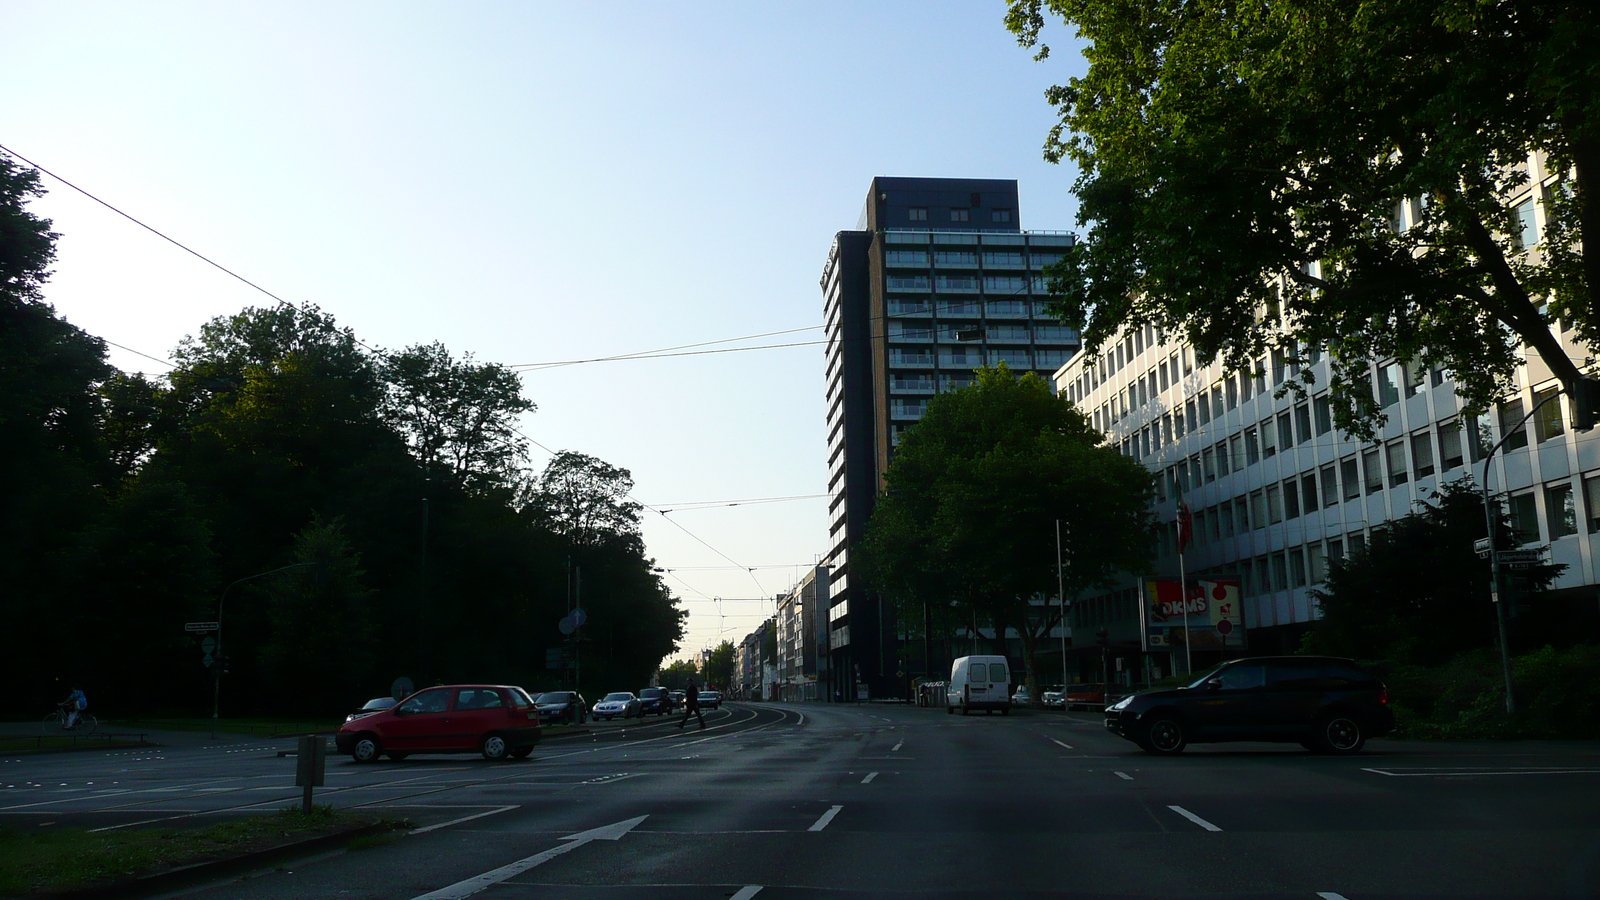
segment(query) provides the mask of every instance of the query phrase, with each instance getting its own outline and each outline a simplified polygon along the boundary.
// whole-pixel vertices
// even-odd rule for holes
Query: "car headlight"
[[[1134,698],[1130,696],[1119,701],[1107,708],[1108,712],[1123,710],[1129,706]]]

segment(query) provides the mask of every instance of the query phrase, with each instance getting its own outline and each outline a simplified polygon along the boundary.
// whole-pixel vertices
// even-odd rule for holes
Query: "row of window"
[[[1001,348],[959,345],[938,348],[937,358],[933,349],[909,348],[890,348],[890,368],[934,368],[936,359],[938,366],[971,370],[984,365],[996,365],[1003,361],[1014,370],[1022,371],[1034,369],[1052,371],[1065,363],[1072,353],[1069,349],[1053,350],[1037,348]]]
[[[889,341],[907,341],[928,342],[937,339],[941,342],[983,340],[994,342],[1030,343],[1034,341],[1053,342],[1076,342],[1077,332],[1060,325],[1035,324],[1030,328],[1027,324],[981,323],[941,323],[935,326],[919,323],[890,320],[888,337]]]
[[[925,298],[907,298],[896,297],[888,299],[887,306],[889,315],[898,318],[929,317],[936,313],[940,319],[963,318],[975,319],[981,316],[1010,318],[1045,317],[1049,301],[1039,300],[1034,301],[990,298],[979,300],[966,299],[944,300],[934,303]]]
[[[958,250],[936,250],[931,254],[933,262],[941,267],[955,266],[977,268],[981,259],[983,267],[1010,269],[1026,268],[1030,263],[1035,268],[1040,268],[1060,260],[1062,253],[1034,251],[1026,255],[1021,252],[984,252],[980,254],[974,251]],[[928,268],[931,256],[925,249],[910,250],[888,250],[884,256],[889,267],[905,267]]]
[[[931,279],[926,275],[902,275],[892,274],[885,277],[886,286],[889,291],[907,291],[926,293],[930,291],[973,293],[978,292],[981,286],[986,293],[1023,294],[1030,291],[1035,294],[1047,294],[1046,279],[1041,276],[1027,278],[1019,276],[977,276],[941,275]]]
[[[971,208],[967,207],[948,207],[949,222],[967,222],[971,220]],[[929,207],[909,207],[908,212],[908,221],[923,222],[928,221],[929,215]],[[991,209],[991,221],[1001,223],[1008,223],[1013,221],[1013,211],[1009,209]]]

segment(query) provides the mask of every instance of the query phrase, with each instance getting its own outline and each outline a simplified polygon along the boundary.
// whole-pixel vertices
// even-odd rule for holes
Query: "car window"
[[[1320,690],[1320,667],[1316,662],[1304,661],[1286,661],[1274,661],[1269,667],[1271,684],[1274,690],[1292,691],[1297,690]]]
[[[526,709],[533,705],[536,700],[529,698],[526,693],[519,689],[513,688],[510,693],[511,700],[513,707],[519,709]]]
[[[605,700],[608,701],[626,701],[630,699],[633,699],[631,694],[624,692],[615,692],[606,695]]]
[[[1351,665],[1342,663],[1329,663],[1322,667],[1322,676],[1324,687],[1334,689],[1344,689],[1371,685],[1375,680],[1371,675]]]
[[[570,696],[569,692],[548,692],[541,695],[541,703],[552,704],[566,703],[570,702]]]
[[[994,682],[1006,682],[1008,677],[1006,664],[1001,663],[994,663],[989,664],[990,676],[990,680]]]
[[[1216,676],[1222,689],[1231,690],[1245,690],[1258,689],[1264,687],[1266,682],[1266,671],[1264,666],[1257,664],[1237,664],[1221,670]]]
[[[969,680],[976,684],[987,681],[987,666],[982,663],[978,663],[974,662],[969,664]]]
[[[407,714],[426,713],[439,713],[445,711],[449,702],[451,691],[443,688],[423,691],[413,696],[400,705],[399,710]]]
[[[478,689],[463,689],[458,692],[455,710],[462,711],[501,708],[503,703],[498,691],[493,689],[480,688]]]

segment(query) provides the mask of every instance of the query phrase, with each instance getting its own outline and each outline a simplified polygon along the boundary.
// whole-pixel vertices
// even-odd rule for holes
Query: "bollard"
[[[298,739],[298,747],[296,785],[304,788],[302,809],[304,814],[309,815],[312,809],[313,787],[324,786],[327,751],[325,737],[309,734]]]

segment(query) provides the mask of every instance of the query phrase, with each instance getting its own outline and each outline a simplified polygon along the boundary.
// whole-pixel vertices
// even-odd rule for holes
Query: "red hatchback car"
[[[530,755],[541,736],[537,707],[520,687],[497,685],[455,685],[431,687],[418,691],[391,708],[346,722],[335,736],[338,752],[350,755],[357,763],[374,762],[381,754],[398,761],[414,753],[447,753],[480,752],[487,760],[520,759]]]

